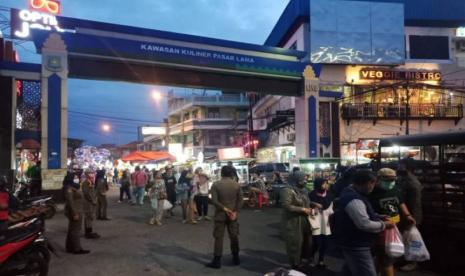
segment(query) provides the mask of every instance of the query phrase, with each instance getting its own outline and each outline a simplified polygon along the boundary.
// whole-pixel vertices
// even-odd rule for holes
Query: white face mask
[[[79,184],[79,179],[75,179],[72,181],[76,184]]]

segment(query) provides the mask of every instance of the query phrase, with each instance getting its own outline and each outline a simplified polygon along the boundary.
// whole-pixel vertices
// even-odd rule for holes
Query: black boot
[[[233,264],[236,266],[240,265],[240,261],[239,254],[237,253],[233,253]]]
[[[90,239],[96,239],[100,238],[100,234],[99,236],[98,234],[93,232],[92,228],[86,228],[85,231],[85,238]]]
[[[213,260],[212,261],[212,262],[206,264],[205,266],[211,268],[216,269],[220,269],[221,267],[221,256],[214,256]]]

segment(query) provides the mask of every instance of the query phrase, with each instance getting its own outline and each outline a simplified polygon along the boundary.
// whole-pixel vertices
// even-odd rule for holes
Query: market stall
[[[324,178],[328,180],[329,184],[334,184],[336,177],[336,172],[337,168],[340,163],[340,159],[336,158],[316,158],[314,159],[303,159],[295,160],[291,161],[290,165],[292,170],[297,167],[306,174],[307,174],[308,180],[307,188],[310,190],[313,190],[313,181],[317,178]]]

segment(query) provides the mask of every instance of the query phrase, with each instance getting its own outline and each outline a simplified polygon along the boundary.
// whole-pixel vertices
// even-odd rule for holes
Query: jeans
[[[371,249],[367,247],[355,248],[342,247],[342,251],[344,258],[346,262],[342,270],[341,275],[344,276],[377,276],[376,272],[373,257],[371,251]]]
[[[209,200],[208,195],[197,195],[196,197],[195,195],[195,200],[197,207],[197,211],[199,216],[208,216],[208,202]]]
[[[145,194],[145,187],[141,186],[143,187],[135,187],[134,190],[134,199],[136,204],[143,205],[144,198]]]
[[[120,201],[123,201],[124,197],[124,195],[125,193],[127,197],[130,202],[131,198],[130,187],[128,186],[121,186],[120,189]]]

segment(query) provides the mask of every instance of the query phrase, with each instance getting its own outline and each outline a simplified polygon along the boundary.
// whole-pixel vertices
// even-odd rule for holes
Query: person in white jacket
[[[315,208],[313,216],[310,217],[310,221],[312,229],[313,242],[311,258],[313,259],[318,250],[318,262],[312,262],[312,266],[316,265],[321,267],[325,267],[324,258],[328,242],[328,238],[331,234],[331,230],[329,226],[329,217],[333,212],[333,198],[328,191],[328,183],[326,179],[320,178],[316,178],[314,181],[314,189],[309,196],[311,202],[316,203],[319,208]]]

